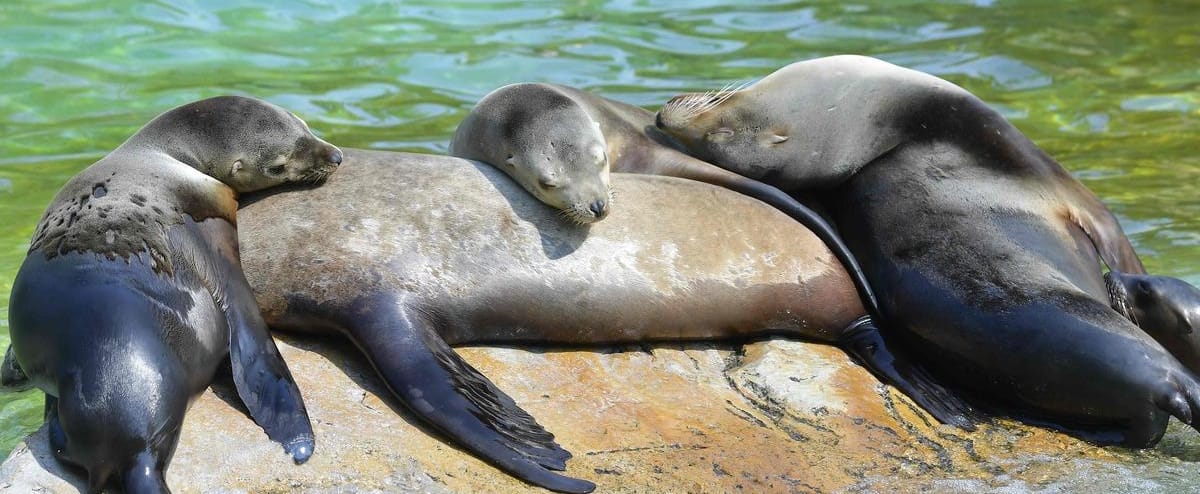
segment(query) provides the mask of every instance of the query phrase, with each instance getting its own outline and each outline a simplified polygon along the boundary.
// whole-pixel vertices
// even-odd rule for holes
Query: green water
[[[926,5],[907,1],[750,2],[688,1],[674,5],[634,0],[550,2],[546,3],[301,1],[266,7],[228,0],[131,2],[5,0],[0,6],[0,321],[0,348],[7,346],[7,305],[10,286],[43,207],[66,179],[110,150],[157,113],[190,100],[226,93],[254,95],[296,111],[323,137],[342,146],[439,153],[471,104],[494,87],[517,81],[548,81],[578,86],[652,108],[672,94],[756,79],[791,61],[840,53],[869,54],[945,77],[984,97],[1105,199],[1121,220],[1150,270],[1200,283],[1200,204],[1195,186],[1200,175],[1200,63],[1199,4],[1167,1],[1009,2],[984,0]],[[41,396],[37,391],[0,391],[0,454],[40,423]]]

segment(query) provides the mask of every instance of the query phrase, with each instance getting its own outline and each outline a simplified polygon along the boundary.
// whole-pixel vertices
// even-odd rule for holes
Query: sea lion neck
[[[211,145],[207,145],[199,136],[200,129],[190,128],[187,118],[179,118],[175,113],[182,109],[177,109],[161,115],[145,125],[118,147],[117,151],[127,152],[131,155],[149,153],[164,154],[177,161],[203,173],[210,175],[216,158]]]

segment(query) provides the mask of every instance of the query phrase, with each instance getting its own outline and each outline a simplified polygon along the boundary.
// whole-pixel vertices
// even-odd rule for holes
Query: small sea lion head
[[[166,152],[224,183],[240,193],[250,192],[289,183],[319,183],[331,174],[342,161],[342,153],[338,148],[314,135],[305,122],[296,115],[271,103],[252,98],[236,96],[222,96],[202,100],[178,107],[156,118],[147,128],[156,141],[165,143]]]
[[[729,86],[717,91],[681,94],[670,99],[656,115],[656,126],[681,143],[696,157],[756,180],[763,180],[773,170],[784,170],[794,163],[795,150],[789,145],[790,139],[788,127],[781,117],[785,114],[779,103],[764,95],[756,85]]]
[[[605,138],[598,123],[571,98],[544,84],[517,84],[498,89],[480,101],[456,131],[450,151],[456,156],[483,161],[505,172],[538,200],[558,210],[563,217],[575,223],[588,224],[605,219],[611,207],[610,166]]]
[[[1163,276],[1127,274],[1111,271],[1104,276],[1113,308],[1128,318],[1172,353],[1182,363],[1194,372],[1200,372],[1200,336],[1196,330],[1200,322],[1200,289],[1176,278]]]
[[[560,211],[566,219],[581,224],[597,222],[607,217],[611,203],[610,168],[603,137],[594,121],[584,115],[585,121],[559,125],[534,126],[528,125],[514,129],[514,143],[521,141],[522,145],[510,145],[500,167],[538,200]]]

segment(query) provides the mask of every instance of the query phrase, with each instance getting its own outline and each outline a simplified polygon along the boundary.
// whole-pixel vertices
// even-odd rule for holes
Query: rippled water
[[[128,2],[6,0],[0,7],[0,293],[0,324],[7,324],[8,291],[35,224],[48,200],[66,179],[113,148],[158,112],[194,99],[228,93],[259,96],[297,112],[324,138],[343,146],[441,153],[455,126],[476,99],[502,84],[521,81],[548,81],[573,85],[652,108],[672,94],[756,79],[791,61],[839,53],[866,53],[947,78],[984,97],[1100,195],[1119,216],[1150,270],[1200,282],[1200,202],[1196,196],[1200,167],[1197,144],[1200,133],[1200,33],[1196,2],[1134,1],[1043,2],[983,0],[925,5],[907,1],[737,2],[706,1],[434,2],[302,1],[249,7],[232,0]],[[0,454],[40,423],[40,393],[0,391]],[[7,329],[1,329],[0,345],[7,346]]]

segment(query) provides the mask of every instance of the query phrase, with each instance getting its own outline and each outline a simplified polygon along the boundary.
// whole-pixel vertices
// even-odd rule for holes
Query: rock
[[[1098,447],[1049,431],[998,420],[970,433],[935,424],[905,397],[883,386],[834,347],[770,339],[742,347],[701,344],[647,346],[589,351],[548,351],[506,348],[461,348],[461,353],[556,435],[560,443],[575,454],[566,473],[596,482],[599,492],[640,493],[647,492],[1022,491],[1171,491],[1196,488],[1200,444],[1194,432],[1175,423],[1158,449],[1147,452]],[[317,436],[317,451],[306,465],[297,466],[248,418],[226,376],[198,399],[188,413],[182,437],[166,479],[176,492],[329,492],[340,493],[397,492],[541,492],[448,445],[399,409],[368,365],[345,342],[285,336],[278,343],[304,394]],[[48,452],[44,428],[26,439],[0,467],[0,492],[77,493],[84,479],[64,470]]]

